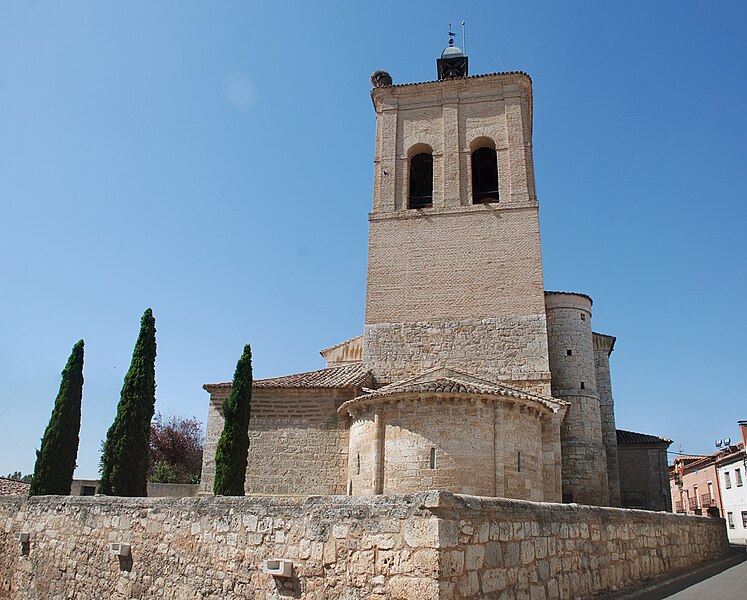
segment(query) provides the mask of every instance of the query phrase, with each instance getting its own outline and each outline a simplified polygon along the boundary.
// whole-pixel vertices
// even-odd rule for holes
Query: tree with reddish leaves
[[[199,483],[201,470],[204,439],[202,431],[202,424],[195,418],[185,418],[174,415],[164,418],[161,413],[157,413],[151,423],[150,444],[150,460],[149,481],[156,483]]]

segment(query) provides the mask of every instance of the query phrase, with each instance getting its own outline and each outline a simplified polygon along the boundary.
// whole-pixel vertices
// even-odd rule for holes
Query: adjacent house
[[[747,544],[747,486],[745,482],[747,467],[747,457],[745,453],[745,447],[747,440],[747,421],[739,421],[741,441],[733,445],[730,441],[715,454],[696,456],[678,456],[670,468],[670,480],[671,494],[674,501],[674,512],[694,515],[717,514],[726,520],[729,539],[732,544]]]

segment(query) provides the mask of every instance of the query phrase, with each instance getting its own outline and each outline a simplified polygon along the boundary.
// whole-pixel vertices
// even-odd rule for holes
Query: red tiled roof
[[[496,72],[484,74],[479,74],[463,77],[451,78],[444,80],[431,80],[398,84],[394,84],[386,86],[381,86],[381,88],[396,88],[411,86],[434,83],[439,83],[443,81],[456,81],[464,79],[476,79],[495,76],[516,75],[526,76],[531,82],[531,78],[525,71],[508,71],[506,72]],[[373,88],[376,89],[381,89],[379,88]]]
[[[662,443],[671,444],[673,440],[666,438],[662,438],[657,436],[623,430],[617,429],[616,431],[617,443],[622,445],[629,444],[657,444]]]
[[[0,496],[7,495],[28,495],[30,486],[30,484],[12,479],[9,479],[4,477],[0,477]]]
[[[429,381],[406,381],[394,383],[361,397],[362,398],[372,398],[388,396],[399,394],[427,392],[484,395],[499,395],[537,401],[547,406],[551,405],[550,400],[541,396],[499,384],[481,384],[448,377],[440,377]]]
[[[338,411],[345,412],[351,410],[353,406],[364,405],[375,399],[408,395],[419,395],[424,393],[449,394],[469,396],[479,396],[510,397],[535,402],[553,411],[557,411],[568,404],[564,401],[514,388],[495,382],[483,380],[475,376],[455,370],[449,367],[436,367],[421,374],[387,385],[376,390],[364,389],[365,393],[342,404]]]
[[[556,295],[554,294],[563,295],[571,295],[580,296],[585,298],[589,300],[589,301],[593,306],[593,299],[588,295],[584,293],[576,292],[559,291],[545,290],[544,293],[546,295]]]
[[[320,354],[333,350],[339,348],[356,340],[363,337],[363,335],[359,335],[339,343],[327,348],[320,350]]]
[[[361,363],[330,367],[316,371],[293,374],[285,376],[255,380],[253,384],[253,389],[288,389],[311,388],[357,388],[372,383],[372,375]],[[231,381],[226,383],[206,384],[202,387],[208,391],[220,389],[230,389],[232,385]]]

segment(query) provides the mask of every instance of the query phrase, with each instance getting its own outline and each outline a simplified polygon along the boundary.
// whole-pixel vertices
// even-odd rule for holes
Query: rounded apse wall
[[[356,495],[412,493],[432,489],[482,496],[497,496],[542,501],[544,497],[542,417],[539,410],[508,402],[478,399],[425,397],[391,401],[366,408],[354,417],[350,430],[348,473],[348,494]]]

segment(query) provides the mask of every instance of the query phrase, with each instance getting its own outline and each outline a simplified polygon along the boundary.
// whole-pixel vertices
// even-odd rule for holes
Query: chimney
[[[747,420],[738,421],[739,428],[742,442],[742,446],[743,450],[747,450]]]

